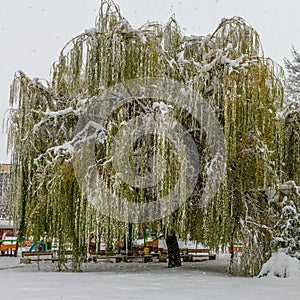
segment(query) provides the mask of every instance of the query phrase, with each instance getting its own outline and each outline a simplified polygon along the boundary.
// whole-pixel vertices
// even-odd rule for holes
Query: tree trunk
[[[128,243],[128,250],[132,251],[133,245],[133,227],[132,225],[134,224],[130,223],[129,224],[129,235],[128,240],[129,238]]]
[[[168,267],[170,268],[177,267],[181,266],[181,262],[180,255],[179,247],[178,243],[177,238],[174,231],[169,235],[167,237],[166,242],[168,250]]]
[[[231,252],[230,260],[229,271],[232,274],[234,274],[234,259],[235,255],[234,250],[234,236],[236,228],[235,223],[232,227],[231,234],[230,232],[229,248]]]

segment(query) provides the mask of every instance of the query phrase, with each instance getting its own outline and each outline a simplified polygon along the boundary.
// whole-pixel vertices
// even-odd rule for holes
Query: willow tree
[[[272,60],[264,58],[257,32],[240,18],[224,19],[214,33],[205,37],[188,37],[183,35],[173,16],[165,26],[155,23],[148,23],[135,30],[121,15],[117,6],[111,1],[102,1],[95,27],[72,39],[62,50],[58,62],[53,65],[51,79],[47,85],[37,80],[31,80],[20,72],[16,74],[11,91],[12,110],[9,143],[12,149],[13,177],[11,183],[15,192],[12,196],[19,200],[17,217],[20,235],[28,235],[31,230],[37,239],[45,230],[51,236],[59,239],[61,250],[68,244],[73,249],[74,269],[78,268],[87,254],[88,238],[91,232],[95,233],[99,241],[106,240],[108,249],[112,249],[122,231],[126,235],[139,232],[140,223],[132,224],[115,216],[121,212],[116,206],[104,214],[105,206],[89,202],[82,191],[83,183],[79,181],[73,166],[83,164],[81,153],[74,150],[80,143],[78,139],[78,123],[81,115],[87,113],[93,100],[102,96],[112,87],[129,80],[152,77],[174,81],[198,93],[214,110],[223,127],[226,141],[226,173],[218,193],[208,201],[205,207],[198,206],[204,192],[206,180],[211,176],[207,167],[214,158],[209,154],[207,142],[208,138],[197,120],[183,108],[169,106],[162,98],[143,98],[131,97],[131,102],[123,102],[110,112],[103,126],[96,128],[95,163],[97,174],[114,195],[125,197],[132,203],[148,202],[168,193],[178,178],[182,163],[161,130],[137,140],[133,149],[128,149],[128,154],[134,156],[139,149],[142,159],[139,172],[146,173],[150,165],[156,167],[158,162],[151,161],[150,156],[163,158],[166,174],[155,188],[135,188],[120,181],[114,168],[113,143],[119,131],[133,119],[142,120],[146,112],[160,109],[160,115],[169,115],[187,128],[194,140],[200,157],[198,182],[191,196],[172,213],[158,220],[154,218],[145,225],[154,228],[160,227],[170,232],[175,232],[185,239],[190,238],[216,249],[221,245],[240,241],[244,242],[243,267],[246,274],[256,274],[267,253],[274,220],[267,192],[281,180],[282,139],[278,134],[279,122],[275,114],[282,106],[283,90],[281,80],[283,71]],[[183,181],[182,190],[187,184]],[[96,174],[86,173],[91,177]]]

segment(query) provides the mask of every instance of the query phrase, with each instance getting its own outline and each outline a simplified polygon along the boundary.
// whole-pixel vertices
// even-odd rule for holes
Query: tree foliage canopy
[[[224,19],[211,35],[185,37],[173,16],[165,26],[155,23],[148,23],[135,30],[121,15],[118,7],[111,1],[102,1],[95,27],[72,39],[62,50],[58,62],[53,64],[50,83],[30,79],[22,72],[17,72],[11,87],[11,108],[9,143],[12,150],[13,176],[11,182],[13,199],[17,199],[17,217],[20,235],[28,236],[31,231],[37,239],[46,230],[48,235],[59,239],[60,247],[70,243],[77,261],[73,263],[75,270],[87,253],[88,238],[91,232],[95,232],[97,237],[107,241],[107,246],[113,247],[121,231],[128,234],[128,223],[115,220],[114,215],[108,216],[101,215],[101,207],[93,207],[82,194],[80,186],[75,176],[72,161],[74,157],[74,136],[79,116],[88,106],[91,100],[113,85],[132,79],[144,77],[169,78],[184,84],[199,92],[213,108],[224,129],[227,156],[226,175],[216,196],[203,209],[197,206],[205,172],[205,160],[201,163],[200,178],[195,193],[176,213],[147,225],[153,227],[175,228],[180,237],[190,238],[216,249],[220,246],[239,241],[244,242],[243,269],[246,274],[252,275],[257,273],[268,252],[276,217],[276,206],[269,200],[274,196],[270,191],[276,189],[276,185],[285,178],[283,162],[287,145],[281,120],[277,113],[283,106],[283,70],[270,59],[264,57],[258,33],[241,18]],[[99,174],[106,180],[108,187],[117,184],[108,175],[112,168],[110,161],[110,142],[123,121],[140,114],[143,108],[151,109],[152,103],[145,101],[142,106],[138,103],[121,107],[118,111],[114,111],[106,123],[105,143],[96,148]],[[201,152],[205,151],[205,140],[196,133],[197,123],[193,119],[186,118],[179,110],[176,117],[191,130]],[[152,190],[132,191],[120,184],[115,191],[127,195],[132,202],[151,197]],[[167,144],[158,138],[156,142],[164,149],[164,155],[172,161],[176,160]],[[169,177],[164,181],[172,185],[172,174],[176,174],[176,164],[170,164]],[[133,229],[138,232],[140,224]]]

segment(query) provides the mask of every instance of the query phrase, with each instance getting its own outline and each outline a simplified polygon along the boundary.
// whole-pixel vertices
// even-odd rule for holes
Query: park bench
[[[115,261],[117,263],[121,262],[123,259],[124,258],[120,255],[97,255],[99,256],[94,256],[90,257],[89,261],[92,261],[97,262],[98,260],[102,260],[102,261],[104,260],[106,262],[111,262]]]
[[[184,262],[190,261],[191,262],[195,260],[195,258],[207,258],[210,260],[215,260],[216,258],[216,254],[214,254],[210,253],[210,249],[197,249],[185,248],[181,248],[180,251],[181,258],[182,258]]]
[[[153,261],[153,257],[152,254],[148,254],[150,255],[146,255],[130,256],[124,256],[125,260],[122,261],[125,261],[130,262],[134,261],[138,261],[138,260],[145,263],[151,262]]]
[[[22,258],[20,259],[20,263],[25,264],[30,264],[31,262],[38,261],[54,260],[53,253],[52,251],[31,251],[33,252],[27,251],[22,251]]]
[[[5,239],[1,240],[0,241],[0,254],[3,256],[15,256],[16,258],[18,251],[18,244],[17,237],[6,237]]]
[[[22,251],[22,258],[20,259],[20,263],[26,264],[30,264],[32,262],[47,261],[51,261],[53,262],[58,261],[58,256],[59,254],[57,250],[51,251]],[[65,260],[69,260],[72,259],[72,251],[70,250],[66,250],[65,252],[64,250]]]
[[[115,261],[116,263],[123,262],[128,262],[139,261],[147,263],[147,262],[151,262],[153,258],[152,255],[100,255],[96,256],[93,256],[89,258],[89,261],[93,261],[96,262],[99,260],[101,260],[107,262],[111,262]]]

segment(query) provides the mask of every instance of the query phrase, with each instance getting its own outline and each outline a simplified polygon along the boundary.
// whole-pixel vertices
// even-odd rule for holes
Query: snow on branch
[[[51,164],[60,158],[63,158],[69,160],[73,157],[75,152],[84,144],[88,143],[96,139],[100,133],[104,133],[104,138],[102,134],[102,139],[100,142],[104,141],[106,129],[102,125],[97,123],[93,121],[89,121],[81,131],[77,133],[71,141],[67,141],[60,145],[55,146],[48,148],[45,152],[41,154],[36,158],[35,157],[34,162],[37,166],[42,160],[45,160],[47,164]]]

